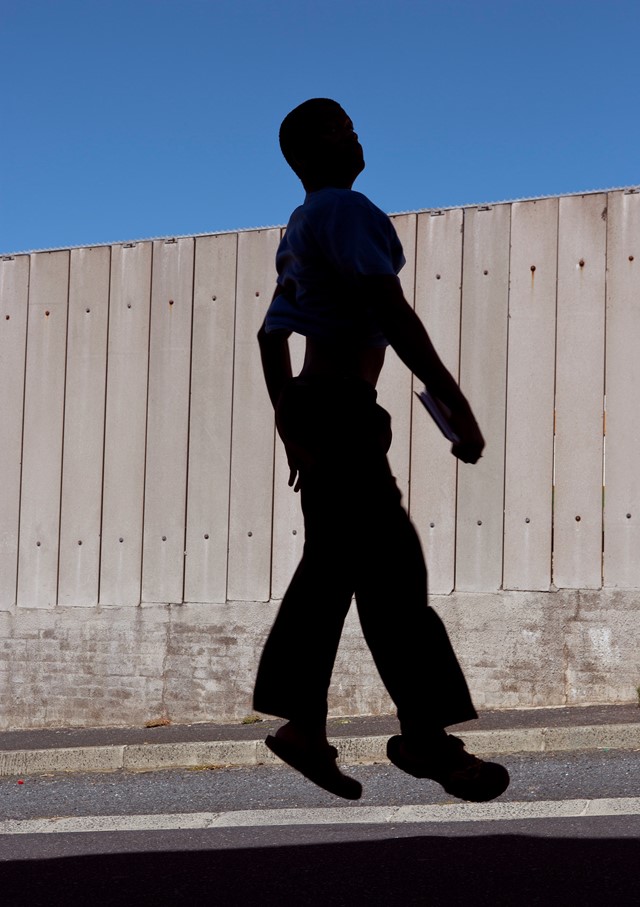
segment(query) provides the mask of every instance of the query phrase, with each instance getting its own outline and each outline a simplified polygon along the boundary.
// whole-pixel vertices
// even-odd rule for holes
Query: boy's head
[[[304,102],[289,113],[282,122],[279,135],[281,149],[285,158],[307,189],[335,186],[342,188],[350,188],[355,178],[365,167],[362,149],[350,118],[336,101],[324,98],[315,98]]]

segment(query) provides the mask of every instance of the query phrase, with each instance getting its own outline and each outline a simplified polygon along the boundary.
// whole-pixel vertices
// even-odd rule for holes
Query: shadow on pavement
[[[635,838],[548,838],[501,834],[490,836],[410,836],[367,841],[277,846],[237,847],[216,839],[213,851],[211,837],[190,842],[204,849],[179,852],[155,851],[17,860],[0,863],[1,901],[9,907],[132,905],[226,905],[296,905],[300,907],[372,905],[493,905],[581,905],[640,905],[639,859],[640,845]],[[153,835],[145,836],[150,849],[154,846]]]

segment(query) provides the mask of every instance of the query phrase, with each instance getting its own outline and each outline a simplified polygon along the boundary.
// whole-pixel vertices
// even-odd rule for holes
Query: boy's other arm
[[[291,333],[287,331],[282,331],[267,333],[264,321],[257,335],[263,371],[268,393],[272,404],[275,410],[280,395],[286,383],[292,376],[292,371],[288,339]],[[300,488],[299,477],[299,458],[291,446],[285,443],[290,472],[288,484],[297,492]],[[279,292],[281,288],[277,287],[274,296]]]
[[[281,331],[266,333],[266,318],[257,334],[264,377],[271,402],[275,409],[280,394],[285,384],[292,376],[292,370],[288,340],[291,331]],[[277,285],[272,298],[276,297],[283,290]]]
[[[475,463],[480,458],[484,445],[484,440],[468,402],[457,383],[443,364],[434,347],[422,322],[404,298],[399,279],[392,275],[361,276],[362,299],[371,306],[382,331],[399,357],[433,395],[439,398],[452,412],[457,432],[461,439],[460,443],[453,445],[452,453],[464,462]]]

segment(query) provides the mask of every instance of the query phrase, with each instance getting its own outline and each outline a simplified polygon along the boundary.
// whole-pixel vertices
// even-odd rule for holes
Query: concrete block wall
[[[58,609],[51,611],[0,615],[0,688],[5,728],[139,726],[162,717],[176,723],[239,721],[252,714],[251,691],[260,650],[279,603],[230,602],[223,604],[156,605],[108,610]],[[504,592],[496,593],[456,593],[432,598],[433,605],[443,618],[463,666],[478,709],[559,706],[636,701],[640,675],[637,653],[637,593],[629,591],[567,591],[536,593]],[[354,607],[348,617],[331,688],[330,711],[333,716],[393,713],[393,706],[380,681],[361,634]]]

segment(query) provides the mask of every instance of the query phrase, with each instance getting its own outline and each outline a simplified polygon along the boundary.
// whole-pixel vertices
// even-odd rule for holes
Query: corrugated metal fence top
[[[123,245],[132,242],[152,242],[158,240],[166,240],[241,233],[275,229],[281,229],[284,225],[266,225],[262,226],[233,229],[193,234],[180,235],[156,236],[133,240],[115,240],[107,242],[83,244],[76,246],[59,246],[25,250],[0,252],[0,258],[32,254],[38,252],[49,252],[67,250],[79,248],[96,248],[107,246]],[[467,204],[432,208],[423,208],[406,211],[393,211],[390,216],[396,216],[403,214],[437,213],[451,210],[509,204],[516,202],[535,201],[551,198],[581,196],[618,191],[633,193],[640,192],[640,186],[622,186],[573,192],[561,195],[552,195],[530,196],[490,202],[476,202]]]

